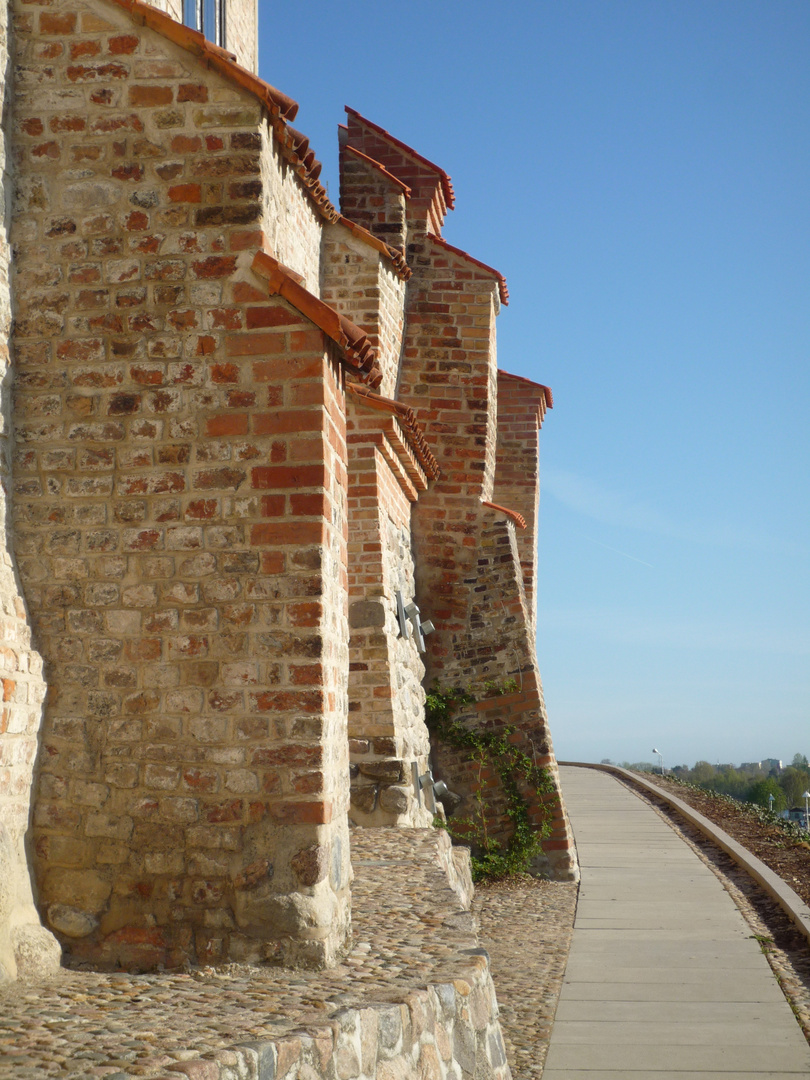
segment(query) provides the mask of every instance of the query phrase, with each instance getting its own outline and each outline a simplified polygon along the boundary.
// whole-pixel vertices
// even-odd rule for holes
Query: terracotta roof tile
[[[310,149],[307,138],[288,126],[287,121],[294,119],[298,111],[298,103],[237,63],[233,54],[209,41],[201,33],[186,26],[165,13],[140,0],[107,0],[128,12],[135,22],[147,26],[198,57],[200,61],[256,97],[268,112],[272,129],[283,156],[299,177],[316,209],[325,219],[334,222],[340,217],[318,179],[322,167]]]
[[[504,514],[518,526],[523,529],[527,529],[527,524],[525,518],[519,513],[495,503],[482,500],[482,505],[497,512]]]
[[[403,252],[377,238],[370,231],[340,214],[337,222],[347,228],[360,239],[390,259],[398,276],[403,280],[407,280],[412,276],[412,272],[406,261]]]
[[[371,407],[394,415],[398,418],[406,432],[417,459],[427,475],[432,479],[438,478],[441,473],[439,466],[427,443],[422,429],[412,409],[400,402],[369,391],[362,387],[347,383],[346,389],[357,399]]]
[[[437,174],[441,181],[445,202],[448,209],[453,209],[455,205],[455,194],[450,176],[440,167],[391,134],[385,129],[364,117],[357,111],[346,105],[345,112],[380,135],[385,139]]]
[[[267,283],[268,292],[272,295],[280,295],[334,341],[342,351],[348,367],[354,370],[363,381],[375,387],[380,384],[382,377],[377,361],[376,353],[365,333],[353,323],[306,289],[301,282],[301,277],[264,251],[260,251],[253,257],[252,270]]]
[[[478,267],[494,277],[498,283],[500,299],[505,306],[509,304],[509,294],[506,281],[502,274],[490,266],[475,258],[468,253],[450,244],[440,237],[432,233],[428,233],[428,238],[442,248]]]
[[[380,173],[388,180],[401,189],[406,199],[410,198],[412,192],[410,187],[399,179],[381,164],[369,156],[349,144],[343,146],[344,150],[362,161]]]
[[[553,397],[551,388],[543,384],[538,383],[528,379],[508,372],[502,369],[498,369],[498,376],[506,378],[513,381],[539,388],[543,390],[546,402],[546,407],[553,408]]]

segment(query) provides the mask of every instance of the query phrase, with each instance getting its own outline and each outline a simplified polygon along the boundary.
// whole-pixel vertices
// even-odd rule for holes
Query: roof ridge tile
[[[375,351],[365,333],[350,320],[305,288],[300,275],[284,265],[268,253],[260,250],[254,256],[251,266],[252,270],[265,281],[270,295],[279,295],[299,311],[336,343],[343,353],[349,367],[364,381],[375,387],[380,384],[382,377]]]

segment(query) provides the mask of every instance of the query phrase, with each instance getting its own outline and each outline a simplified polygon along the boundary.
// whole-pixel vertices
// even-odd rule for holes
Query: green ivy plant
[[[470,729],[453,716],[458,708],[473,703],[476,699],[469,691],[461,688],[443,689],[436,684],[427,695],[425,709],[427,726],[434,738],[457,749],[466,751],[479,772],[475,795],[476,809],[473,817],[451,819],[449,823],[437,818],[437,824],[446,829],[454,840],[470,845],[472,850],[471,862],[473,881],[495,880],[528,872],[533,858],[540,852],[542,840],[550,830],[550,813],[546,809],[546,819],[539,831],[531,824],[528,804],[521,794],[519,785],[521,780],[539,794],[553,792],[553,784],[547,770],[536,766],[522,750],[510,743],[509,738],[517,729],[506,724],[498,733]],[[485,775],[489,770],[498,773],[507,805],[506,813],[513,825],[513,833],[505,847],[489,834],[485,809]],[[490,681],[484,684],[485,698],[514,693],[518,688],[514,679],[498,684]]]

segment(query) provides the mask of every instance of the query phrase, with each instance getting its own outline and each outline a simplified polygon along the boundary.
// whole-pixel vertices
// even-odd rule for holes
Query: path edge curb
[[[727,833],[682,800],[637,774],[618,766],[574,761],[558,761],[558,766],[587,768],[612,774],[662,799],[716,844],[753,878],[785,912],[810,944],[810,909],[791,887],[752,853],[736,841]]]

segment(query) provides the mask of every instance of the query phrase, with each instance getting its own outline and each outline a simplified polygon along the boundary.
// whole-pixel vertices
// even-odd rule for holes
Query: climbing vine
[[[502,878],[528,872],[531,861],[540,851],[542,840],[549,832],[549,813],[539,832],[531,823],[528,804],[520,792],[521,780],[540,794],[554,791],[548,771],[536,766],[528,755],[509,741],[515,727],[506,725],[498,733],[470,729],[453,716],[459,707],[473,703],[476,699],[469,691],[459,688],[443,689],[435,685],[426,698],[426,723],[434,738],[456,749],[467,752],[478,773],[478,780],[474,795],[476,807],[474,816],[438,822],[453,838],[472,847],[472,872],[474,881]],[[507,805],[506,813],[513,825],[513,833],[505,847],[491,835],[487,823],[485,800],[485,774],[490,771],[498,774]],[[484,685],[486,696],[491,697],[514,692],[518,687],[513,679],[500,684],[489,682]]]

